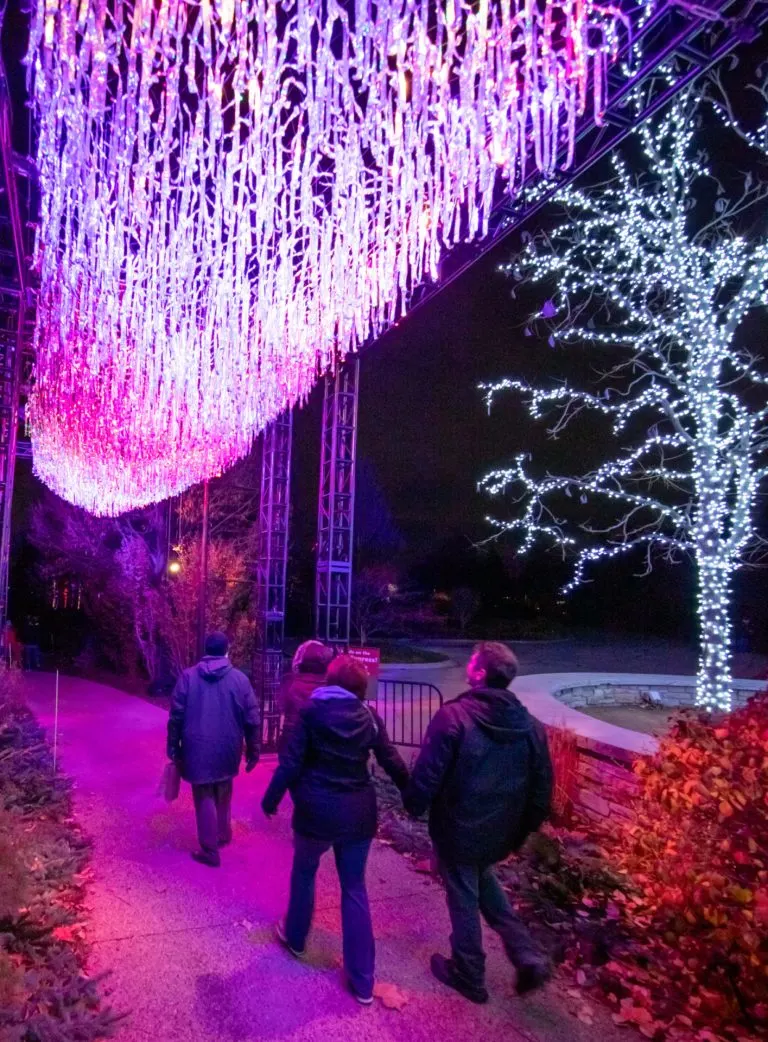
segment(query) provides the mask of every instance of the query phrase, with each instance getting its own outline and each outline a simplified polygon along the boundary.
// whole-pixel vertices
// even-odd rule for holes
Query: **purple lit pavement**
[[[188,856],[195,843],[191,795],[185,785],[180,800],[168,807],[156,792],[164,763],[166,713],[141,699],[85,681],[61,677],[58,749],[61,767],[76,780],[76,814],[94,841],[93,878],[88,897],[93,974],[110,970],[113,1007],[131,1013],[119,1035],[120,1042],[218,1042],[279,1039],[294,1042],[468,1042],[591,1042],[598,1029],[606,1042],[617,1033],[602,1012],[591,1027],[576,1020],[557,984],[521,1002],[514,994],[512,973],[494,936],[488,936],[490,1004],[476,1008],[432,980],[427,967],[431,952],[447,949],[448,924],[440,888],[385,845],[376,843],[368,875],[378,947],[378,981],[396,985],[408,1000],[399,1012],[380,1003],[361,1009],[341,988],[338,892],[330,858],[320,871],[316,920],[309,963],[296,962],[272,941],[272,925],[285,908],[291,850],[288,804],[272,822],[266,821],[257,806],[275,761],[269,757],[251,776],[242,775],[234,787],[234,844],[223,852],[223,867],[215,871],[196,864]],[[53,724],[54,679],[48,674],[27,676],[28,702],[46,728]]]

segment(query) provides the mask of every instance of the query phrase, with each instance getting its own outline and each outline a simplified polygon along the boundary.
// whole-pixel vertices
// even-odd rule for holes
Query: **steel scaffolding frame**
[[[320,481],[318,504],[318,521],[315,608],[315,631],[318,638],[332,645],[345,646],[349,643],[351,618],[355,488],[355,472],[359,391],[359,358],[355,357],[325,378],[322,424]]]
[[[290,484],[293,413],[289,409],[269,426],[263,435],[255,578],[256,609],[255,613],[256,629],[252,667],[252,681],[262,709],[262,748],[274,748],[279,732],[278,690],[282,679],[286,597],[286,578],[289,536],[290,504]]]
[[[26,347],[30,336],[31,297],[27,277],[27,252],[25,246],[25,227],[22,219],[15,158],[12,147],[12,109],[5,71],[0,60],[0,625],[4,624],[8,610],[12,502],[19,427],[24,422],[20,414],[20,399]]]

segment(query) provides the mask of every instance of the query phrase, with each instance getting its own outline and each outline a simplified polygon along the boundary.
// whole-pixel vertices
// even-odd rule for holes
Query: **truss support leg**
[[[280,724],[277,697],[282,677],[287,563],[289,531],[292,433],[292,411],[288,410],[268,427],[263,436],[256,570],[256,627],[252,674],[253,685],[262,710],[262,747],[268,751],[276,747]]]
[[[8,607],[12,506],[19,418],[20,389],[21,383],[24,327],[24,303],[20,294],[12,294],[0,288],[0,371],[0,626],[4,625],[8,615]]]
[[[347,646],[350,638],[350,621],[352,596],[356,451],[359,391],[359,358],[354,357],[325,380],[322,426],[321,462],[319,496],[315,607],[315,627],[317,638],[332,645]]]

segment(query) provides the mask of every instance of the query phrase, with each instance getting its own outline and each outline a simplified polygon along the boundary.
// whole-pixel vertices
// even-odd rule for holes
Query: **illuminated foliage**
[[[760,355],[739,336],[749,311],[765,306],[768,289],[768,240],[750,241],[737,233],[739,215],[752,208],[759,216],[768,194],[768,186],[748,174],[741,193],[729,199],[718,186],[696,146],[698,97],[690,93],[676,101],[663,118],[638,130],[646,166],[637,174],[620,155],[613,156],[614,180],[594,190],[566,189],[558,196],[567,218],[551,235],[531,241],[521,257],[505,270],[529,273],[534,281],[557,286],[556,298],[544,305],[553,344],[594,346],[596,353],[615,355],[599,388],[588,392],[565,384],[535,389],[513,379],[485,387],[489,406],[502,390],[521,393],[534,420],[553,416],[548,433],[557,438],[578,414],[589,413],[605,421],[607,442],[616,441],[616,455],[582,475],[537,474],[524,454],[511,467],[490,473],[481,484],[489,493],[510,495],[520,507],[514,517],[493,521],[499,532],[522,532],[522,551],[541,537],[576,553],[575,573],[567,590],[581,582],[589,565],[641,550],[648,570],[659,555],[670,562],[692,559],[697,569],[700,646],[697,704],[727,710],[731,703],[731,599],[734,572],[761,550],[753,516],[758,490],[768,471],[767,376]],[[719,194],[702,219],[702,203],[717,190]],[[764,134],[746,135],[750,145],[759,146]]]

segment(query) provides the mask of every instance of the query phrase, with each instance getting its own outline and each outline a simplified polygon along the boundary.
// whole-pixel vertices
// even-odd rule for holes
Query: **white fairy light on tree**
[[[249,450],[253,437],[284,409],[305,398],[317,377],[401,315],[413,287],[436,274],[441,253],[455,242],[484,234],[498,184],[515,189],[532,163],[546,173],[572,159],[577,117],[591,106],[600,121],[608,66],[618,52],[625,19],[615,4],[584,0],[481,0],[476,4],[425,0],[37,0],[29,53],[40,125],[39,162],[43,199],[37,258],[41,276],[36,345],[38,378],[30,410],[36,472],[57,493],[97,513],[114,513],[165,497],[226,467]]]
[[[761,553],[764,543],[755,530],[754,512],[758,488],[768,473],[768,378],[763,357],[738,339],[748,312],[768,304],[768,238],[752,243],[737,233],[738,216],[748,209],[763,217],[768,185],[748,173],[738,198],[728,198],[695,149],[698,98],[691,93],[675,102],[664,118],[639,130],[647,171],[635,175],[619,155],[613,157],[615,180],[594,190],[565,189],[558,197],[568,217],[550,236],[529,243],[520,259],[504,268],[511,272],[528,271],[534,281],[558,285],[558,295],[542,312],[564,344],[591,344],[619,356],[594,393],[565,385],[546,390],[508,379],[485,387],[489,405],[502,390],[520,393],[534,419],[552,416],[549,434],[558,437],[578,414],[587,412],[605,417],[617,442],[616,454],[586,475],[536,476],[526,455],[518,456],[512,467],[488,474],[480,485],[492,494],[510,493],[523,510],[511,519],[494,521],[500,532],[522,532],[524,551],[542,537],[577,555],[569,590],[581,582],[591,564],[642,549],[648,571],[658,555],[672,562],[692,558],[697,572],[700,659],[695,702],[705,708],[727,710],[731,707],[731,606],[735,571]],[[713,212],[701,220],[701,206],[717,190]],[[763,136],[739,131],[746,142],[758,148]]]

